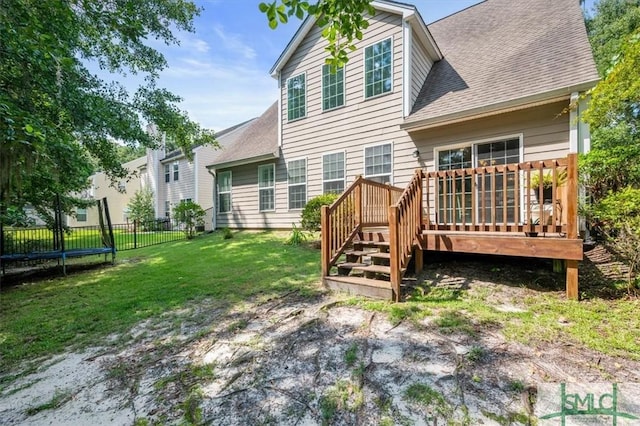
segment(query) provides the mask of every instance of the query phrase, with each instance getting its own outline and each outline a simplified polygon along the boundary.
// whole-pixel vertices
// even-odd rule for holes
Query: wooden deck
[[[332,206],[325,206],[322,211],[322,268],[324,281],[333,288],[356,292],[359,286],[369,286],[363,293],[376,297],[392,294],[396,301],[400,301],[400,283],[409,260],[413,258],[417,268],[421,270],[423,258],[431,251],[441,251],[555,259],[564,260],[566,268],[566,294],[569,299],[578,299],[578,262],[583,259],[583,242],[578,237],[577,199],[578,195],[577,154],[572,154],[563,159],[454,170],[427,172],[417,169],[409,185],[403,190],[358,178]],[[346,250],[350,253],[348,269],[344,265],[340,271],[367,271],[384,274],[373,283],[358,276],[334,278],[332,272]],[[381,252],[372,255],[358,250],[372,246]],[[543,187],[543,177],[552,182],[549,188]],[[364,264],[364,255],[374,265]]]

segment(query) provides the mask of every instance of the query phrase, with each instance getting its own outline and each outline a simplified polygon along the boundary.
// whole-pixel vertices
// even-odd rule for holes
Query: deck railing
[[[389,207],[390,263],[390,279],[396,301],[400,301],[400,286],[402,278],[402,270],[406,268],[414,248],[419,243],[419,239],[422,233],[422,194],[423,174],[422,170],[416,170],[410,182],[395,204]]]
[[[424,223],[427,230],[483,232],[571,233],[577,232],[577,154],[569,154],[568,158],[500,165],[490,165],[474,168],[426,172],[425,187],[426,212]]]
[[[397,202],[403,192],[403,189],[365,179],[360,176],[340,196],[331,206],[323,206],[321,211],[322,249],[322,276],[327,276],[331,268],[342,254],[346,248],[361,229],[366,226],[388,226],[388,212],[389,206]]]

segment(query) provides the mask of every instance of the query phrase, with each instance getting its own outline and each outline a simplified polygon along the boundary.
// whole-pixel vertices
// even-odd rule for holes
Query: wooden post
[[[390,280],[392,289],[393,289],[395,302],[400,302],[400,269],[398,223],[398,208],[395,206],[389,206],[389,224],[390,244],[389,248],[390,252]]]
[[[415,258],[414,265],[415,263],[415,272],[416,274],[422,271],[423,267],[423,251],[422,242],[423,220],[423,194],[424,174],[420,168],[417,172],[419,174],[419,178],[418,193],[416,199],[417,220],[417,224],[419,235],[416,246],[414,246]]]
[[[577,153],[571,153],[568,155],[567,178],[566,205],[567,213],[567,239],[578,239],[578,176]],[[568,299],[578,300],[578,262],[575,260],[567,260],[566,283],[566,294]]]
[[[329,265],[331,249],[330,246],[330,236],[329,213],[329,206],[324,205],[321,209],[321,264],[322,276],[323,278],[329,275]]]
[[[357,225],[360,225],[362,222],[362,185],[363,184],[359,183],[355,190],[355,220]]]

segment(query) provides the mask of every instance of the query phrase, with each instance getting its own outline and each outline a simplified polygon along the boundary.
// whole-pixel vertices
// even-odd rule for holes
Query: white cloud
[[[224,48],[237,54],[248,60],[253,60],[256,56],[256,51],[250,46],[242,41],[241,36],[237,34],[229,33],[225,32],[224,27],[219,24],[214,24],[213,30],[217,36],[222,42]]]

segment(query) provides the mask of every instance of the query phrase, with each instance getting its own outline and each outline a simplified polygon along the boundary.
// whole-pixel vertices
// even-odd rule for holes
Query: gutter
[[[230,161],[229,162],[217,163],[206,166],[208,170],[216,170],[224,168],[229,168],[249,164],[255,163],[263,161],[271,160],[279,158],[279,155],[276,153],[270,153],[254,157],[249,158]]]
[[[592,88],[599,80],[599,79],[577,85],[553,90],[524,97],[509,100],[440,116],[423,119],[413,120],[407,120],[399,126],[401,129],[411,132],[433,128],[491,116],[520,110],[532,107],[544,105],[569,99],[572,93],[577,92],[582,92]]]
[[[213,180],[212,195],[213,206],[212,209],[212,230],[215,231],[217,226],[217,210],[216,187],[217,187],[215,170],[213,170],[207,166],[207,172],[211,175]]]

